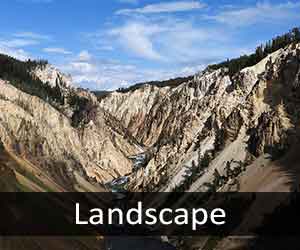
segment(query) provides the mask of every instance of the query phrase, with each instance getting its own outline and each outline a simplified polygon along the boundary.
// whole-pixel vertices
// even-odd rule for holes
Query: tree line
[[[185,82],[187,82],[193,79],[193,76],[188,76],[186,77],[180,77],[162,81],[152,81],[143,83],[139,83],[126,88],[119,88],[117,91],[117,92],[124,93],[130,92],[140,88],[147,84],[150,85],[158,87],[169,87],[174,88],[180,85]]]
[[[225,67],[229,69],[229,75],[232,76],[244,68],[252,66],[258,63],[268,55],[274,52],[291,44],[300,42],[300,28],[296,27],[289,32],[279,36],[270,40],[264,44],[262,44],[256,48],[255,53],[248,55],[244,55],[234,59],[229,60],[229,59],[225,61],[218,64],[209,65],[207,68],[209,70],[216,70]]]
[[[45,60],[33,60],[21,61],[7,55],[0,54],[0,78],[8,81],[14,86],[24,92],[28,94],[33,95],[39,97],[44,100],[51,103],[63,104],[63,97],[60,90],[58,82],[54,88],[50,84],[44,83],[37,77],[32,74],[32,71],[38,67],[43,68],[49,63]]]
[[[217,64],[213,64],[208,66],[206,70],[216,70],[225,67],[229,69],[229,75],[232,76],[244,68],[255,65],[271,53],[272,53],[291,44],[300,42],[300,27],[295,27],[290,31],[282,35],[276,37],[261,45],[256,48],[255,53],[248,55],[243,55],[238,58],[230,59]],[[172,87],[176,87],[185,82],[187,82],[193,79],[193,76],[188,76],[186,77],[180,77],[163,81],[154,81],[136,84],[126,88],[120,88],[116,91],[123,93],[126,93],[138,89],[147,84],[159,87],[165,87],[167,86]]]

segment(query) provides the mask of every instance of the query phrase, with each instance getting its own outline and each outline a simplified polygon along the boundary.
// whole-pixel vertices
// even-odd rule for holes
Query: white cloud
[[[63,65],[61,68],[67,72],[72,74],[74,82],[83,87],[93,89],[107,89],[111,90],[117,88],[121,85],[125,85],[129,82],[133,82],[137,75],[135,67],[118,63],[117,62],[101,61],[87,62],[77,61],[76,60],[66,65]]]
[[[125,47],[136,54],[137,56],[152,60],[163,60],[162,56],[155,50],[151,39],[155,35],[161,32],[162,28],[157,25],[153,25],[149,26],[142,23],[136,22],[130,22],[119,28],[114,29],[109,32],[109,35],[114,36],[118,38],[120,43]]]
[[[272,4],[268,2],[264,2],[262,3],[257,3],[256,6],[249,7],[236,9],[232,10],[225,10],[214,16],[207,16],[208,19],[212,19],[217,21],[223,23],[233,26],[238,26],[251,25],[257,23],[265,23],[267,22],[275,24],[279,22],[291,19],[299,19],[300,6],[300,2],[290,2],[278,4]]]
[[[187,66],[182,68],[180,73],[183,75],[187,76],[192,75],[196,73],[201,71],[202,70],[207,66],[205,65],[198,65],[194,66]]]
[[[0,53],[6,54],[16,58],[20,60],[26,60],[30,58],[30,54],[22,48],[33,46],[39,44],[43,41],[47,41],[51,39],[49,36],[39,34],[31,32],[20,32],[12,35],[13,39],[0,39]]]
[[[17,59],[24,61],[30,58],[30,56],[27,52],[22,49],[9,48],[4,46],[0,44],[0,53],[3,54],[8,55]]]
[[[72,52],[67,50],[63,48],[55,47],[47,47],[49,48],[44,48],[43,51],[49,53],[59,54],[68,55],[72,54]]]
[[[80,52],[78,56],[80,61],[87,61],[91,60],[92,56],[87,50],[84,50]]]
[[[224,45],[227,41],[229,34],[218,35],[223,31],[216,29],[207,29],[196,26],[192,20],[179,19],[168,17],[169,18],[149,19],[134,19],[119,27],[115,27],[106,33],[107,37],[103,36],[95,36],[94,39],[99,39],[101,43],[106,40],[109,45],[123,50],[127,55],[132,55],[144,59],[161,63],[189,63],[191,62],[199,64],[199,60],[203,60],[207,61],[209,57],[216,59],[218,53],[222,52],[218,58],[229,50],[221,52],[221,50],[225,47]],[[216,50],[217,45],[221,48]]]
[[[13,39],[11,40],[0,40],[0,45],[4,46],[2,47],[15,48],[25,47],[28,46],[35,45],[39,44],[39,42],[35,40],[19,39]]]
[[[20,32],[13,35],[18,38],[40,40],[50,40],[50,36],[40,34],[32,32],[31,32],[25,31],[27,32]]]
[[[171,2],[165,2],[154,4],[149,4],[142,8],[130,9],[123,9],[116,12],[116,14],[147,14],[164,13],[179,12],[195,10],[201,9],[205,7],[206,6],[205,4],[198,1],[175,1]]]
[[[195,25],[191,20],[180,20],[180,19],[161,23],[161,26],[164,27],[164,31],[156,37],[156,41],[153,42],[160,48],[160,53],[166,58],[168,58],[168,63],[174,62],[181,64],[197,64],[212,61],[217,58],[228,52],[228,47],[226,48],[225,44],[228,44],[230,33],[220,36],[221,31],[217,28],[206,28]]]
[[[20,60],[24,60],[22,61],[29,59],[30,56],[29,53],[24,50],[23,47],[25,47],[38,44],[39,42],[34,40],[18,39],[13,39],[11,40],[0,40],[0,53],[8,55]]]
[[[96,60],[94,56],[91,56],[92,60],[82,61],[78,57],[67,63],[58,67],[64,71],[71,74],[75,83],[82,87],[93,89],[100,89],[113,90],[121,87],[125,87],[131,84],[148,81],[157,80],[163,80],[185,75],[189,75],[198,72],[202,67],[201,65],[193,67],[174,68],[170,69],[149,68],[141,67],[140,65],[130,64],[125,64],[118,61],[106,60]]]
[[[126,63],[116,62],[98,61],[94,55],[90,61],[80,61],[79,57],[76,61],[68,64],[67,71],[73,75],[76,82],[82,86],[101,89],[113,89],[138,82],[143,82],[153,80],[162,80],[182,76],[191,75],[203,69],[207,64],[214,63],[235,56],[239,56],[243,49],[232,43],[233,34],[229,32],[224,33],[219,27],[209,28],[205,28],[200,26],[192,19],[169,17],[131,18],[122,25],[112,27],[108,30],[89,34],[88,38],[93,40],[91,42],[96,45],[95,39],[102,46],[111,46],[123,56],[126,58]],[[140,60],[136,57],[148,60]]]
[[[224,25],[219,24],[208,27],[199,24],[199,20],[191,17],[182,17],[164,14],[152,16],[138,15],[126,16],[126,19],[121,19],[121,24],[109,24],[106,30],[101,30],[86,36],[95,48],[106,47],[112,48],[119,53],[121,60],[126,60],[126,63],[96,61],[95,57],[88,61],[80,61],[77,57],[77,61],[69,64],[68,72],[73,73],[75,81],[85,86],[91,86],[95,83],[94,88],[103,89],[111,89],[130,84],[152,80],[160,80],[172,78],[180,76],[191,75],[203,69],[207,64],[216,63],[227,58],[231,58],[239,55],[248,48],[243,48],[238,43],[234,43],[236,32],[232,29],[228,27],[224,30]]]
[[[0,40],[0,53],[8,55],[20,60],[25,60],[29,59],[30,56],[28,52],[27,52],[22,48],[26,47],[39,44],[39,41],[31,39],[19,38],[15,39],[5,40],[4,39]]]
[[[273,4],[266,2],[255,4],[249,7],[241,7],[241,5],[225,6],[214,9],[212,13],[218,13],[205,18],[216,21],[206,25],[206,19],[203,20],[203,14],[197,17],[188,15],[169,15],[175,12],[199,9],[205,6],[199,1],[190,1],[171,1],[163,3],[148,5],[142,8],[135,8],[118,11],[118,14],[130,14],[126,17],[118,16],[118,22],[111,22],[106,25],[107,29],[98,31],[92,34],[86,34],[94,49],[99,50],[106,50],[105,56],[107,51],[114,50],[109,56],[115,56],[124,62],[105,60],[100,60],[96,54],[92,54],[92,49],[82,51],[73,57],[71,61],[63,65],[63,69],[72,74],[75,81],[81,86],[93,89],[113,89],[135,83],[153,80],[160,80],[193,74],[201,70],[208,64],[215,63],[250,52],[259,43],[254,37],[245,42],[244,30],[234,28],[233,26],[267,23],[271,25],[291,19],[295,20],[300,19],[299,13],[300,2],[290,2],[279,4]],[[161,13],[158,15],[145,15],[152,13]]]
[[[73,61],[75,62],[71,62],[70,65],[71,69],[75,71],[79,72],[83,74],[95,73],[97,69],[96,66],[89,62],[79,62]]]

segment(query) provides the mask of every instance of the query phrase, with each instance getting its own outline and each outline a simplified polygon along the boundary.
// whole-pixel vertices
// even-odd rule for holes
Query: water
[[[133,162],[133,171],[136,171],[146,166],[147,160],[146,153],[141,153],[143,154],[139,154],[134,156],[129,157]]]
[[[112,192],[119,192],[126,191],[126,186],[129,182],[130,181],[130,177],[128,176],[123,176],[116,179],[115,179],[109,183],[108,184],[109,188],[110,187]],[[141,153],[141,154],[130,156],[129,159],[132,160],[133,164],[133,173],[138,171],[139,169],[144,168],[147,164],[147,154],[145,153]]]
[[[168,243],[162,242],[159,238],[141,237],[124,237],[118,236],[120,237],[105,237],[105,249],[108,250],[176,250],[176,248]],[[116,197],[117,202],[126,202],[126,195],[122,194],[122,192],[126,191],[125,188],[126,184],[128,184],[130,180],[129,176],[123,176],[114,180],[109,184]],[[142,168],[146,167],[147,161],[147,156],[145,152],[141,154],[129,157],[133,162],[133,172],[135,172]]]

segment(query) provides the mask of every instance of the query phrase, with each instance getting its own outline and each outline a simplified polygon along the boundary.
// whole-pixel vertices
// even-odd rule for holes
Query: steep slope
[[[215,173],[216,170],[222,176],[228,177],[229,173],[235,168],[239,168],[240,172],[247,169],[246,173],[240,173],[249,183],[243,186],[243,191],[257,191],[261,189],[262,185],[247,185],[256,179],[258,175],[253,175],[252,178],[248,175],[248,171],[254,171],[262,166],[266,167],[265,172],[270,171],[270,168],[277,173],[277,177],[270,178],[273,187],[265,190],[271,191],[293,189],[297,184],[293,183],[292,178],[287,178],[282,183],[291,183],[285,187],[275,183],[280,180],[280,171],[282,176],[287,176],[291,169],[288,164],[284,165],[282,160],[280,165],[274,163],[274,160],[280,158],[299,143],[298,126],[299,122],[299,118],[297,114],[299,111],[297,82],[299,82],[299,44],[296,46],[291,45],[272,54],[256,65],[241,71],[242,75],[254,76],[250,83],[253,86],[251,92],[246,96],[245,100],[235,107],[232,112],[216,131],[221,135],[218,139],[217,155],[210,165],[209,170],[193,184],[191,190],[197,190],[202,186],[204,182],[213,182],[218,188],[222,183],[218,182]],[[270,160],[261,161],[260,155],[269,154]],[[240,185],[238,175],[233,178],[225,178],[227,182],[233,179]],[[239,88],[245,84],[244,78],[235,89]],[[264,176],[261,171],[260,176]],[[266,180],[262,184],[267,184]],[[235,188],[241,188],[239,185]]]
[[[123,93],[113,92],[99,100],[90,92],[72,87],[71,79],[48,65],[37,66],[30,74],[39,79],[44,86],[50,86],[55,90],[52,94],[59,93],[62,102],[58,103],[48,99],[43,99],[24,92],[22,87],[18,88],[18,84],[13,85],[8,81],[0,80],[0,135],[6,147],[42,170],[59,184],[68,190],[76,189],[79,182],[105,183],[123,177],[130,178],[128,188],[132,190],[205,190],[209,188],[219,188],[216,177],[223,177],[234,168],[239,175],[246,170],[245,167],[267,152],[272,156],[284,153],[294,142],[290,141],[295,133],[298,119],[299,53],[299,45],[290,45],[271,54],[256,65],[246,68],[231,76],[226,68],[205,71],[195,75],[193,79],[176,87],[158,87],[146,84],[134,90]]]
[[[50,178],[44,173],[25,159],[21,157],[6,149],[4,145],[0,142],[0,178],[0,188],[1,192],[46,192],[48,191],[61,192],[65,191],[63,187],[58,185],[54,180]]]
[[[144,124],[146,117],[149,113],[154,105],[161,102],[170,89],[169,87],[160,88],[155,86],[150,85],[146,85],[141,88],[131,92],[124,93],[116,92],[112,92],[109,97],[105,98],[100,102],[100,106],[116,117],[131,133],[134,136],[139,140],[141,135],[139,132],[144,130]],[[144,143],[141,139],[140,143]]]
[[[133,174],[129,188],[136,189],[144,188],[152,190],[172,190],[180,185],[180,190],[207,190],[207,188],[217,188],[229,182],[236,183],[238,178],[245,170],[247,166],[263,154],[268,153],[273,157],[279,157],[287,151],[297,138],[295,134],[298,121],[299,53],[300,44],[294,44],[269,55],[256,65],[242,70],[231,78],[226,68],[213,71],[206,71],[195,76],[193,80],[172,89],[166,88],[156,88],[147,86],[126,94],[114,93],[101,100],[101,106],[122,122],[136,137],[139,142],[147,146],[152,156],[145,169],[140,169],[137,173]],[[227,177],[229,171],[235,172],[235,176]]]
[[[271,54],[255,65],[245,68],[231,77],[226,68],[201,73],[195,76],[193,80],[185,83],[173,89],[166,88],[160,89],[153,88],[151,92],[146,92],[147,86],[126,94],[113,93],[101,100],[101,106],[125,124],[136,137],[139,142],[147,146],[144,159],[145,165],[131,175],[127,186],[128,190],[187,191],[209,191],[274,192],[285,192],[299,190],[300,171],[299,156],[300,136],[299,129],[300,115],[300,44],[292,44]],[[184,240],[191,249],[248,249],[249,239],[230,238],[218,239],[207,237],[192,237]],[[251,208],[241,225],[251,222]],[[139,110],[143,110],[142,114],[136,119]],[[155,98],[156,102],[146,102]]]
[[[53,179],[67,190],[81,190],[78,185],[79,182],[94,183],[103,183],[131,172],[132,164],[128,157],[140,151],[140,146],[128,135],[126,130],[121,126],[119,122],[97,105],[96,97],[85,91],[63,85],[69,94],[65,97],[68,102],[70,98],[85,102],[83,106],[74,103],[53,107],[53,105],[35,96],[24,93],[6,81],[0,80],[0,137],[6,147],[12,152],[20,156],[39,168],[45,174]]]
[[[38,88],[31,93],[30,84],[23,86],[27,81],[18,83],[0,79],[0,191],[106,191],[106,184],[123,187],[135,191],[289,191],[299,188],[300,169],[299,162],[300,135],[299,131],[300,107],[300,44],[292,44],[271,54],[255,65],[245,68],[233,75],[225,68],[205,71],[195,75],[193,79],[174,87],[160,87],[145,85],[126,93],[115,92],[109,93],[98,100],[95,95],[87,91],[72,87],[71,81],[53,67],[46,65],[29,72]],[[4,249],[37,248],[42,244],[40,240],[10,241],[6,239],[0,239],[0,244]],[[64,245],[72,248],[77,242],[58,240],[57,244],[52,240],[53,248]],[[36,95],[36,90],[50,90],[52,95]],[[80,249],[89,249],[84,241],[80,240]],[[206,243],[206,238],[202,240],[192,239],[195,244]],[[92,239],[91,250],[97,243]]]

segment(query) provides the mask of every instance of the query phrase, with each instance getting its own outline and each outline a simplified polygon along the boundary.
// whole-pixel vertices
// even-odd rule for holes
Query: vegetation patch
[[[55,87],[52,87],[50,84],[44,83],[37,77],[32,74],[32,71],[38,67],[44,68],[48,63],[48,62],[44,60],[34,61],[30,60],[26,61],[20,61],[12,57],[6,55],[0,54],[0,78],[8,81],[15,87],[28,94],[36,96],[52,104],[63,104],[64,99],[57,83]]]
[[[216,70],[225,67],[229,69],[229,75],[232,76],[234,75],[244,68],[252,66],[258,63],[270,54],[291,44],[300,42],[300,28],[296,27],[289,32],[285,34],[268,41],[268,42],[257,47],[255,53],[249,55],[245,55],[229,60],[229,59],[225,61],[218,64],[214,64],[207,67],[207,70]]]

